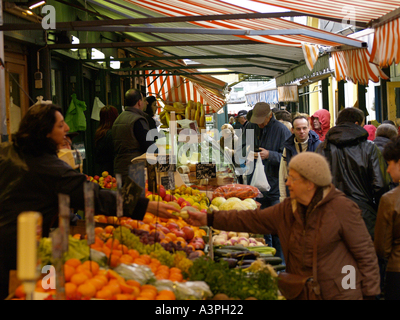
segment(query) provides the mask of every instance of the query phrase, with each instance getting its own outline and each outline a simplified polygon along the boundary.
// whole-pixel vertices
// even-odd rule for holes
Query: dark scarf
[[[303,219],[304,225],[306,225],[307,220],[312,211],[314,210],[316,205],[322,200],[323,196],[323,188],[321,187],[317,187],[316,191],[309,205],[307,206],[298,203],[298,212],[301,218]]]

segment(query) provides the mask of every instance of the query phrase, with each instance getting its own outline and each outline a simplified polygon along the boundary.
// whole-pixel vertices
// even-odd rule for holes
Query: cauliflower
[[[213,199],[211,203],[213,205],[217,207],[218,207],[226,201],[228,201],[223,197],[217,197]]]

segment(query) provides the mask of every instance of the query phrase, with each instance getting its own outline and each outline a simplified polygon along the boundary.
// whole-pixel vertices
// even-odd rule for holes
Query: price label
[[[132,216],[133,212],[142,193],[142,188],[134,181],[128,176],[125,181],[124,185],[121,189],[121,194],[123,201],[123,211],[126,215],[131,216]]]
[[[145,163],[144,161],[140,161],[134,163],[129,166],[129,172],[128,174],[130,178],[134,181],[143,189],[142,194],[142,196],[145,196]]]
[[[70,216],[70,197],[67,195],[63,194],[59,194],[58,196],[59,202],[59,228],[61,233],[62,241],[62,248],[63,252],[67,252],[68,250],[69,238]]]
[[[211,164],[206,164],[198,163],[200,164],[196,164],[196,178],[197,180],[204,179],[209,179],[216,178],[216,164],[210,163]]]
[[[85,211],[85,221],[86,225],[87,243],[89,245],[95,243],[95,233],[94,228],[95,230],[94,211],[94,184],[90,183],[85,183],[84,185],[84,189]]]
[[[157,168],[159,172],[168,172],[170,171],[175,172],[176,170],[176,165],[177,161],[176,160],[176,156],[172,155],[159,155],[158,158],[158,168]]]

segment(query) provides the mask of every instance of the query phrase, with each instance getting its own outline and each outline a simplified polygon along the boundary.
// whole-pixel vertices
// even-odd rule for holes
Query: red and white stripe
[[[305,60],[306,63],[310,71],[312,70],[315,64],[318,59],[319,55],[319,49],[317,45],[302,43],[302,48]]]
[[[368,85],[369,80],[374,82],[378,82],[380,78],[385,79],[389,78],[381,69],[374,64],[370,63],[370,55],[367,48],[362,49],[350,50],[336,52],[332,52],[332,57],[334,65],[335,73],[335,77],[337,81],[344,80],[349,80],[356,84],[359,83],[363,85]]]
[[[393,62],[397,64],[400,63],[400,18],[398,18],[374,29],[374,39],[373,46],[371,52],[371,62],[372,62],[382,68],[389,67]]]

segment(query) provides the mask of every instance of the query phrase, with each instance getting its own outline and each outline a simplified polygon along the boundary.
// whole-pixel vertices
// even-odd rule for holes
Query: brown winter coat
[[[388,272],[400,272],[400,203],[399,199],[400,193],[400,186],[383,195],[380,200],[375,229],[375,239],[374,239],[376,251],[379,257],[388,259],[388,262],[386,270]]]
[[[380,293],[380,279],[378,263],[373,243],[362,218],[360,208],[332,185],[324,190],[323,199],[318,203],[310,214],[305,225],[297,209],[297,202],[288,198],[276,205],[265,209],[241,211],[238,215],[236,210],[226,211],[219,211],[214,214],[213,227],[217,229],[240,232],[247,232],[259,234],[277,234],[280,240],[284,256],[287,263],[287,272],[308,276],[312,276],[312,266],[313,244],[315,237],[317,216],[322,214],[317,253],[317,275],[321,290],[322,298],[326,300],[341,300],[345,299],[354,300],[361,299],[365,296],[374,296]],[[356,273],[356,289],[343,289],[342,280],[346,281],[349,271],[342,271],[343,267],[349,265],[354,266]]]

